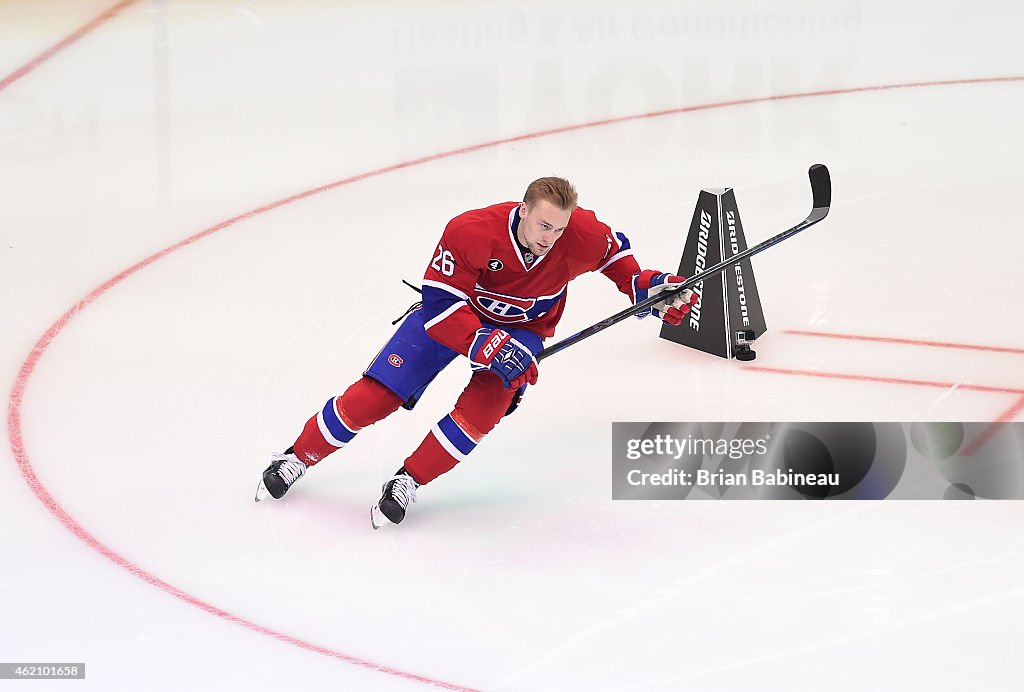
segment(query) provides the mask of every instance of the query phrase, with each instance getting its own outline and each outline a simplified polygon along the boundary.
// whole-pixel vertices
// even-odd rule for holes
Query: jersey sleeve
[[[469,305],[470,296],[485,265],[480,260],[481,253],[475,249],[472,234],[457,217],[449,223],[433,253],[433,257],[424,275],[422,289],[425,330],[431,338],[459,353],[467,355],[478,330],[482,328],[482,324]]]
[[[634,256],[629,239],[622,232],[613,232],[610,227],[597,219],[593,212],[586,211],[584,220],[591,228],[600,233],[604,244],[603,251],[594,269],[610,279],[620,291],[634,300],[633,277],[640,272],[640,268]]]

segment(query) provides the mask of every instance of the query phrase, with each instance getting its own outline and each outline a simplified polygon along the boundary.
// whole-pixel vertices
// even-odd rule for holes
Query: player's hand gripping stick
[[[687,281],[684,277],[663,273],[656,270],[645,270],[633,276],[634,305],[646,301],[650,298],[662,294],[668,296],[663,301],[654,303],[651,307],[638,311],[635,315],[639,320],[653,313],[668,324],[679,325],[692,306],[700,298],[690,289],[678,290]]]
[[[478,330],[469,351],[471,367],[474,371],[487,369],[492,371],[502,379],[504,387],[515,389],[525,384],[535,384],[539,375],[534,354],[524,345],[502,329],[483,329]]]

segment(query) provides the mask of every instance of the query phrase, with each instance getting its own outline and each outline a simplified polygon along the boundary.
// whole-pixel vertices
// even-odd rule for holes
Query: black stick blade
[[[822,164],[815,164],[810,167],[808,174],[812,190],[813,200],[813,206],[815,210],[824,209],[826,214],[831,202],[831,187],[830,174],[826,166]]]

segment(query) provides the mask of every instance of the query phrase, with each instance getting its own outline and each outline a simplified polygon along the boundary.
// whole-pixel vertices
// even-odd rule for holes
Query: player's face
[[[528,248],[530,252],[537,256],[541,256],[547,253],[565,230],[571,215],[571,210],[562,210],[546,200],[541,199],[528,206],[524,203],[520,205],[520,220],[517,231],[518,240]]]

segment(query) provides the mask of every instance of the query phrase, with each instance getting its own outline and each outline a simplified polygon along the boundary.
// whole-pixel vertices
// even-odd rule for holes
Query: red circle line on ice
[[[151,585],[208,613],[300,648],[404,679],[453,690],[468,688],[374,663],[278,632],[226,611],[185,592],[135,564],[111,549],[90,533],[69,514],[39,480],[24,446],[21,409],[30,379],[50,344],[76,316],[121,282],[164,257],[215,233],[270,211],[324,192],[388,173],[464,154],[559,134],[653,118],[768,102],[889,90],[1024,81],[1024,75],[879,85],[786,94],[703,104],[569,125],[463,147],[372,170],[283,198],[228,219],[184,239],[140,261],[107,280],[71,306],[44,332],[21,365],[10,394],[7,427],[12,453],[25,481],[40,502],[74,535],[106,558]],[[123,8],[133,3],[129,1],[120,3],[9,76],[0,81],[0,92],[36,68]]]

